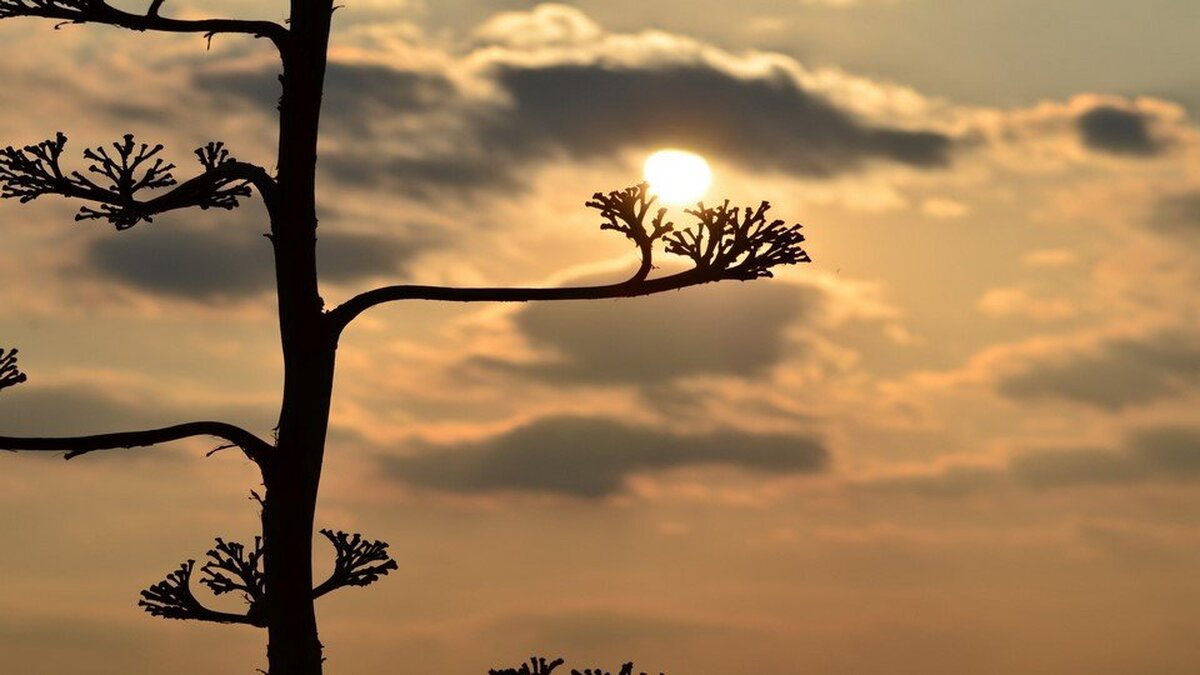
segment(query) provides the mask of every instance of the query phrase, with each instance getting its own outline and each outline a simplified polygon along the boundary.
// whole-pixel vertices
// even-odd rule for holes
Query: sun
[[[704,158],[694,153],[672,149],[665,149],[653,153],[646,160],[644,166],[644,176],[650,187],[650,191],[667,204],[672,205],[692,204],[700,200],[707,192],[712,182],[713,175],[710,167]]]

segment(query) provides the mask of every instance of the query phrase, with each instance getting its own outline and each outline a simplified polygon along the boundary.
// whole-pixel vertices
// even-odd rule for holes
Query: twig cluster
[[[228,170],[236,163],[222,143],[211,143],[194,151],[205,172],[168,193],[147,201],[139,201],[137,197],[144,191],[154,191],[178,185],[172,171],[177,167],[160,156],[164,146],[136,143],[131,133],[107,147],[87,148],[82,155],[90,162],[86,173],[65,170],[61,162],[68,138],[61,132],[53,139],[19,149],[11,146],[0,150],[0,197],[18,199],[24,204],[45,195],[57,195],[92,202],[99,206],[82,206],[76,216],[75,220],[107,220],[118,230],[125,230],[143,221],[151,222],[157,213],[189,207],[232,209],[238,207],[239,198],[251,195],[250,183],[241,173]]]
[[[770,208],[769,202],[763,201],[757,209],[735,207],[726,201],[721,205],[710,209],[702,204],[686,211],[700,220],[696,228],[671,233],[666,239],[666,252],[690,258],[698,270],[725,279],[749,280],[773,276],[771,267],[811,262],[809,256],[800,246],[805,240],[799,224],[789,226],[782,220],[767,221],[766,215]]]
[[[14,348],[5,352],[4,348],[0,347],[0,390],[19,384],[26,381],[26,375],[18,369],[17,362],[17,358],[18,350]]]
[[[390,556],[387,550],[389,546],[386,542],[365,540],[358,532],[352,535],[341,531],[335,532],[325,529],[319,532],[328,539],[334,547],[336,552],[335,567],[330,577],[314,590],[314,597],[319,597],[338,588],[350,586],[365,587],[398,568],[398,564]]]
[[[207,553],[209,560],[200,568],[204,576],[199,582],[206,586],[217,596],[232,592],[240,592],[252,610],[261,604],[266,594],[265,575],[262,566],[263,553],[262,538],[255,536],[253,549],[248,550],[246,546],[237,542],[227,542],[220,538],[216,538],[216,547]]]
[[[248,551],[243,544],[216,539],[216,547],[207,552],[208,560],[200,569],[202,576],[198,583],[207,586],[216,596],[231,592],[241,592],[249,607],[245,615],[215,611],[204,606],[193,594],[191,584],[196,561],[188,560],[164,579],[143,591],[138,605],[154,616],[171,619],[208,621],[222,623],[239,623],[265,627],[265,606],[266,594],[265,577],[262,567],[263,551],[261,537],[256,537],[253,549]]]
[[[521,664],[519,668],[493,669],[489,671],[489,675],[550,675],[558,667],[565,662],[561,657],[549,662],[544,658],[534,656],[527,664]],[[599,668],[589,668],[582,671],[573,668],[570,675],[612,675],[609,671]],[[618,675],[633,675],[633,662],[626,662],[620,669]],[[639,675],[648,675],[644,671]]]
[[[644,263],[635,278],[644,279],[652,267],[652,247],[654,242],[673,231],[673,222],[665,222],[666,208],[658,208],[647,229],[646,218],[657,197],[650,194],[648,184],[643,183],[620,191],[612,191],[606,194],[598,192],[585,205],[598,211],[605,220],[601,225],[601,230],[613,230],[623,234],[634,242],[640,249]]]

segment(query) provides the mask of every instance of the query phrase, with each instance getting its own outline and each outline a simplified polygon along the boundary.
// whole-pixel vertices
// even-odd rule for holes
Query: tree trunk
[[[315,182],[317,142],[333,0],[292,0],[290,37],[284,48],[278,165],[278,188],[271,209],[271,239],[274,247],[284,371],[284,387],[276,450],[264,465],[265,503],[263,510],[264,568],[266,583],[269,675],[320,675],[322,658],[313,601],[312,546],[314,520],[333,384],[336,338],[326,317],[317,284]]]

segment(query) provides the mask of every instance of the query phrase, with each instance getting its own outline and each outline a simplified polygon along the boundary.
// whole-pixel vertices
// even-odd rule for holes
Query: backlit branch
[[[204,606],[194,595],[191,588],[191,579],[195,565],[195,560],[188,560],[176,570],[168,574],[166,579],[141,592],[138,605],[153,616],[170,619],[204,621],[231,624],[244,624],[265,627],[265,622],[257,615],[244,615],[212,610]]]
[[[82,206],[75,220],[107,220],[119,230],[127,229],[142,221],[151,222],[154,216],[165,212],[192,207],[230,209],[237,208],[240,198],[251,196],[251,185],[255,186],[270,204],[275,182],[262,168],[233,159],[222,143],[214,142],[196,150],[195,154],[205,171],[180,185],[172,174],[176,166],[160,157],[163,146],[135,142],[131,134],[110,146],[85,149],[83,156],[89,163],[86,173],[64,169],[61,163],[68,137],[59,132],[55,138],[22,148],[8,147],[0,150],[0,197],[17,199],[24,204],[45,195],[55,195],[91,202],[98,206]],[[143,191],[159,191],[173,188],[146,200],[137,199]]]
[[[117,449],[149,446],[199,436],[211,436],[226,440],[242,449],[249,459],[257,461],[273,448],[255,435],[239,427],[221,422],[201,421],[157,429],[77,437],[42,438],[38,437],[14,437],[0,436],[0,450],[23,451],[65,451],[67,460],[92,452]]]
[[[773,276],[771,267],[810,262],[810,258],[799,245],[805,241],[800,225],[787,226],[784,220],[767,221],[766,214],[771,205],[765,201],[756,209],[732,207],[728,201],[715,208],[707,208],[701,203],[697,209],[686,211],[700,221],[694,229],[671,233],[666,238],[666,252],[691,258],[697,269],[716,272],[721,278],[744,280]]]
[[[0,348],[0,390],[19,384],[26,381],[26,375],[19,370],[16,362],[17,358],[18,350],[14,349],[5,352],[4,348]]]
[[[100,0],[0,0],[0,19],[15,17],[37,17],[53,19],[63,23],[96,23],[110,25],[138,31],[152,31],[201,34],[210,37],[219,34],[242,34],[269,39],[279,47],[283,48],[289,33],[283,25],[268,21],[254,21],[230,19],[180,20],[160,16],[159,12],[164,0],[152,0],[145,14],[135,14],[118,9]]]
[[[352,586],[366,587],[399,567],[387,552],[388,544],[382,541],[370,541],[363,539],[361,535],[356,533],[352,535],[341,531],[321,530],[320,533],[328,539],[335,548],[336,554],[335,568],[330,577],[313,591],[313,597],[320,597],[341,587]]]
[[[612,191],[607,194],[597,193],[584,205],[598,210],[605,219],[601,226],[601,230],[614,230],[622,233],[638,246],[642,257],[642,264],[633,278],[639,280],[646,278],[652,268],[652,249],[654,242],[673,230],[673,222],[663,222],[668,209],[658,208],[648,230],[645,220],[657,197],[650,195],[647,184],[643,184],[620,191]]]
[[[749,280],[773,276],[773,267],[810,262],[809,255],[800,247],[804,240],[800,225],[787,226],[781,220],[767,221],[768,203],[764,202],[756,209],[731,207],[728,202],[712,210],[699,204],[697,209],[686,211],[700,221],[693,229],[678,231],[671,222],[664,223],[665,211],[660,209],[648,227],[645,220],[654,200],[647,195],[648,187],[644,184],[622,191],[596,195],[587,205],[600,211],[605,220],[600,229],[619,231],[637,244],[642,253],[642,264],[629,280],[611,285],[547,288],[459,288],[413,285],[395,285],[368,291],[352,298],[329,312],[334,333],[341,331],[361,313],[379,304],[404,300],[420,300],[462,302],[524,302],[598,299],[642,296],[724,280]],[[666,252],[692,259],[693,269],[657,278],[647,278],[653,266],[652,246],[659,238],[666,242]]]

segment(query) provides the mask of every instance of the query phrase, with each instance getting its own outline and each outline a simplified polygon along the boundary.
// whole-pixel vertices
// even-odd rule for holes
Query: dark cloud
[[[650,297],[574,303],[537,304],[522,308],[515,318],[516,326],[533,344],[556,354],[559,360],[530,366],[504,366],[520,372],[545,379],[605,383],[654,384],[685,376],[707,374],[753,376],[774,365],[786,355],[786,330],[800,319],[815,315],[824,298],[815,288],[782,283],[749,285],[728,283]]]
[[[951,139],[939,133],[869,126],[801,87],[782,71],[767,78],[743,78],[701,64],[669,67],[613,68],[596,64],[500,69],[495,76],[514,103],[510,114],[487,129],[485,143],[490,147],[502,147],[519,157],[561,152],[579,158],[604,156],[625,148],[652,145],[684,146],[733,160],[751,168],[778,170],[803,175],[826,176],[853,169],[870,159],[889,160],[920,167],[939,167],[948,163]]]
[[[245,298],[274,288],[274,271],[271,244],[259,231],[244,226],[212,229],[177,226],[163,222],[96,239],[87,252],[86,262],[103,276],[145,291],[206,302],[226,301]],[[416,246],[380,236],[320,231],[318,243],[318,268],[323,279],[335,282],[349,282],[370,277],[395,274],[415,254]]]
[[[1046,448],[1031,450],[1015,455],[1002,467],[950,466],[940,472],[928,475],[893,477],[868,483],[872,489],[931,497],[963,497],[1009,486],[1040,490],[1112,485],[1124,485],[1147,481],[1188,481],[1200,479],[1200,427],[1145,427],[1132,432],[1116,448]]]
[[[401,70],[381,65],[331,61],[327,67],[322,114],[323,121],[333,124],[337,133],[368,136],[372,120],[408,114],[442,103],[453,94],[453,87],[444,77],[430,73]],[[280,92],[277,69],[239,69],[202,70],[193,76],[195,85],[210,96],[227,100],[232,97],[264,112],[272,112],[277,109]]]
[[[1076,123],[1085,145],[1092,149],[1117,154],[1148,156],[1157,155],[1162,149],[1161,144],[1151,137],[1147,119],[1140,113],[1110,106],[1097,106],[1078,116]]]
[[[1151,227],[1165,234],[1195,236],[1200,234],[1200,191],[1195,191],[1167,196],[1158,201],[1151,213],[1150,222]]]
[[[1016,456],[1010,461],[1008,471],[1017,482],[1034,487],[1059,487],[1075,485],[1092,485],[1114,483],[1125,483],[1143,476],[1146,468],[1127,454],[1104,449],[1051,449],[1029,452]]]
[[[821,443],[811,438],[729,432],[692,436],[683,436],[629,426],[603,419],[564,417],[541,420],[476,444],[459,447],[426,448],[417,456],[383,459],[385,474],[416,485],[453,492],[474,493],[509,491],[546,493],[585,498],[600,498],[620,492],[627,478],[640,472],[703,465],[720,465],[779,473],[804,473],[820,471],[828,464],[828,455]]]
[[[1111,410],[1147,403],[1177,394],[1185,388],[1200,383],[1200,337],[1172,332],[1158,334],[1141,339],[1122,339],[1108,341],[1092,352],[1072,355],[1056,360],[1048,359],[1030,364],[1025,371],[1002,378],[997,385],[1002,394],[1014,399],[1057,398]]]
[[[496,65],[490,74],[510,105],[469,100],[440,74],[399,70],[377,64],[330,63],[323,118],[332,125],[326,130],[354,141],[323,152],[321,169],[343,183],[367,186],[385,185],[421,196],[445,187],[463,191],[519,188],[521,172],[532,163],[562,157],[587,159],[611,156],[634,147],[680,145],[755,169],[780,171],[807,176],[829,176],[857,169],[872,160],[890,161],[927,169],[947,165],[954,141],[934,131],[910,130],[868,124],[804,88],[783,71],[762,77],[742,77],[704,64],[615,68],[597,64],[557,64],[525,67]],[[212,97],[234,97],[265,111],[275,109],[278,89],[273,71],[212,70],[195,76],[197,85]],[[418,150],[427,146],[429,116],[459,118],[464,124],[451,153],[432,154]],[[389,141],[403,141],[407,132],[411,147],[390,155],[368,141],[377,133],[387,133]],[[395,125],[377,126],[407,117],[411,120],[410,131],[397,131]]]
[[[1200,477],[1200,429],[1187,427],[1160,427],[1140,430],[1131,435],[1128,442],[1132,452],[1138,461],[1157,471],[1181,477]]]

